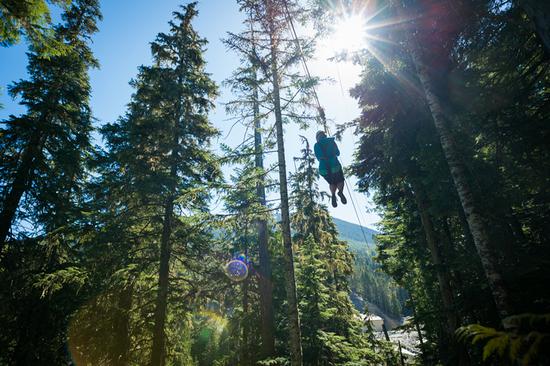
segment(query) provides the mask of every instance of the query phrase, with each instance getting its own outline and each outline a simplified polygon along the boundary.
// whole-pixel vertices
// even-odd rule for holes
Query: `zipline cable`
[[[312,77],[309,68],[299,41],[292,17],[288,8],[287,2],[284,0],[285,15],[286,19],[290,26],[291,31],[298,49],[303,66],[306,73],[309,79],[312,80]],[[329,134],[326,118],[325,112],[320,102],[314,85],[312,85],[312,89],[315,101],[316,101],[320,119],[324,127],[325,133]],[[368,246],[368,241],[360,218],[356,207],[355,202],[347,181],[345,181],[346,188],[349,196],[352,203],[355,214],[360,227],[366,245]]]
[[[289,25],[296,44],[298,49],[301,60],[305,71],[310,81],[313,79],[310,72],[301,46],[299,40],[288,6],[286,1],[284,1],[285,15],[286,20]],[[313,84],[311,88],[312,89],[313,95],[316,102],[320,120],[323,126],[325,133],[330,134],[328,128],[325,112],[321,104],[317,94],[316,89]]]
[[[346,188],[348,192],[348,194],[352,203],[353,208],[360,227],[366,245],[368,246],[368,242],[367,237],[365,233],[364,228],[360,219],[355,203],[353,196],[349,188],[347,181],[345,181]]]

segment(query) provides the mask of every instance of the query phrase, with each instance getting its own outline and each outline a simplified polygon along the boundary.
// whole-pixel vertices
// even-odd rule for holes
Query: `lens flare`
[[[238,258],[233,260],[229,261],[225,267],[225,271],[227,275],[232,281],[239,282],[245,280],[248,276],[249,271],[248,266],[246,262],[244,257],[239,256]]]
[[[365,17],[361,14],[352,14],[342,17],[334,26],[334,32],[330,37],[330,45],[334,48],[333,51],[338,51],[355,52],[365,47],[366,39],[366,22]]]

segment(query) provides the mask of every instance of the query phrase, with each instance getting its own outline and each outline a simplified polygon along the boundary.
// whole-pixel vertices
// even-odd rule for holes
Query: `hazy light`
[[[329,46],[333,48],[333,51],[340,52],[340,51],[355,52],[365,47],[366,43],[366,20],[362,14],[353,14],[342,17],[334,26],[334,33],[330,36]]]

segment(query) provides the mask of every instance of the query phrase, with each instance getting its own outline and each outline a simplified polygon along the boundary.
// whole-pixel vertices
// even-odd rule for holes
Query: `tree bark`
[[[426,100],[432,116],[435,126],[440,138],[441,145],[463,208],[477,251],[482,263],[484,271],[491,289],[492,295],[498,310],[501,320],[512,314],[513,309],[508,290],[505,284],[497,262],[490,248],[490,238],[479,206],[474,196],[473,190],[467,176],[467,169],[460,156],[452,135],[449,129],[440,99],[435,91],[429,72],[420,55],[420,47],[412,37],[411,42],[410,53],[420,81],[424,90]]]
[[[438,238],[429,213],[429,203],[423,188],[417,181],[413,183],[414,196],[420,215],[421,221],[424,231],[426,240],[430,253],[433,264],[436,270],[441,297],[444,308],[446,323],[446,332],[449,339],[453,338],[454,332],[458,325],[458,319],[453,308],[453,295],[451,287],[451,282],[450,275],[443,262],[441,252],[438,243]]]
[[[291,237],[288,193],[287,178],[285,156],[284,137],[280,93],[279,77],[277,57],[277,49],[274,31],[271,28],[269,36],[270,38],[271,67],[273,90],[273,99],[275,116],[278,156],[278,165],[280,184],[281,212],[281,221],[284,251],[284,262],[286,275],[285,284],[287,303],[289,335],[291,363],[292,366],[302,366],[302,357],[301,334],[298,307],[297,300],[292,242]]]
[[[242,289],[243,299],[242,297],[243,315],[241,321],[242,337],[241,356],[241,360],[240,365],[245,366],[250,366],[252,362],[251,354],[250,349],[250,337],[249,312],[249,284],[248,280],[242,281]],[[248,256],[248,245],[246,241],[247,239],[245,234],[245,243],[244,254],[246,259]]]
[[[36,159],[40,152],[45,141],[45,135],[36,129],[32,134],[30,139],[22,155],[21,162],[15,174],[14,179],[3,202],[2,211],[0,214],[0,254],[7,240],[8,235],[12,225],[21,199],[24,193],[28,190],[36,164]]]
[[[159,273],[158,290],[154,318],[153,344],[152,349],[151,366],[165,366],[165,326],[167,311],[167,302],[169,282],[169,265],[171,253],[171,243],[170,238],[172,230],[173,198],[171,195],[166,201],[164,214],[163,229],[161,238],[160,261]]]
[[[269,252],[268,241],[267,223],[265,219],[257,220],[259,259],[259,275],[260,306],[261,318],[262,358],[268,358],[274,355],[275,351],[274,324],[273,309],[273,292],[272,283],[271,260]],[[262,137],[257,84],[253,88],[254,110],[254,135],[255,167],[263,172],[264,168],[263,157]],[[263,174],[256,184],[257,195],[262,206],[266,207],[266,197],[264,181],[265,177]],[[256,74],[253,79],[256,81]]]
[[[518,3],[519,7],[525,12],[533,24],[537,35],[541,42],[545,52],[546,58],[550,58],[550,2],[543,0],[519,0]]]
[[[158,290],[154,318],[154,322],[153,341],[151,359],[151,366],[165,366],[165,346],[166,340],[165,329],[165,325],[167,313],[167,303],[169,283],[169,271],[171,252],[171,244],[172,224],[175,196],[176,192],[177,168],[179,157],[179,131],[182,115],[181,106],[183,95],[178,98],[177,112],[174,122],[174,130],[173,143],[171,157],[170,177],[172,181],[164,207],[165,207],[161,240]],[[179,80],[178,86],[184,81]]]

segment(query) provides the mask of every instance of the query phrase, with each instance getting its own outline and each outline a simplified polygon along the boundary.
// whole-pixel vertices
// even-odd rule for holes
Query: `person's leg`
[[[333,207],[337,207],[337,202],[335,193],[336,193],[337,188],[337,184],[332,184],[332,182],[329,186],[331,194],[331,198],[332,204]]]
[[[343,204],[347,204],[347,200],[343,192],[343,190],[345,182],[343,181],[342,181],[337,184],[337,188],[339,192],[338,191],[338,196],[339,196],[341,201]]]

